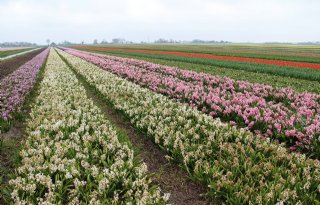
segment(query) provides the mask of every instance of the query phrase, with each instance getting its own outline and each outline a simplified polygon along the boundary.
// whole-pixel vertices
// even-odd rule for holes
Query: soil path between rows
[[[187,172],[180,167],[175,163],[167,160],[166,155],[159,147],[152,142],[152,140],[136,129],[131,125],[129,120],[124,116],[113,108],[111,104],[105,101],[84,79],[71,68],[79,80],[85,88],[87,93],[87,96],[92,99],[95,103],[105,114],[108,120],[118,128],[125,132],[133,146],[138,149],[139,156],[148,167],[148,171],[154,183],[160,186],[161,190],[165,193],[171,193],[169,203],[180,205],[186,205],[219,204],[204,196],[208,189],[203,185],[191,180]]]

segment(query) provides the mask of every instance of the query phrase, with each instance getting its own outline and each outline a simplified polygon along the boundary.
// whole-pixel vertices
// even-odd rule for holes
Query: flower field
[[[125,50],[113,49],[96,49],[100,47],[75,47],[83,50],[93,52],[103,53],[115,55],[125,55],[133,57],[141,57],[151,59],[158,59],[177,62],[190,63],[197,65],[203,65],[212,66],[220,68],[226,68],[235,70],[235,72],[239,70],[242,71],[257,73],[268,74],[276,76],[288,77],[293,78],[300,80],[320,81],[320,75],[318,69],[303,68],[299,68],[284,66],[275,65],[269,64],[257,63],[241,61],[236,61],[215,59],[205,58],[200,58],[185,56],[181,56],[161,54],[150,53],[132,52],[126,52]]]
[[[23,47],[21,48],[0,48],[0,60],[1,60],[10,56],[13,55],[19,54],[25,52],[29,51],[33,48]]]
[[[219,67],[212,65],[198,64],[190,62],[177,61],[173,60],[157,58],[150,56],[136,55],[132,53],[114,53],[111,51],[102,51],[104,52],[97,51],[93,51],[96,53],[108,55],[147,61],[152,63],[159,64],[165,66],[177,67],[181,69],[194,71],[199,72],[207,73],[213,75],[232,78],[232,79],[237,80],[247,81],[253,83],[257,83],[269,85],[275,88],[283,88],[290,87],[296,91],[301,92],[311,92],[319,94],[320,92],[320,81],[301,79],[284,76],[278,75],[271,75],[267,73],[251,72],[244,70],[238,70],[230,68],[224,67]]]
[[[91,62],[109,71],[136,83],[149,88],[154,91],[182,101],[213,117],[217,117],[234,125],[241,127],[245,127],[261,137],[270,137],[286,143],[294,150],[297,148],[307,149],[319,153],[320,125],[320,95],[305,92],[303,93],[298,93],[289,88],[277,89],[261,84],[254,84],[243,81],[236,81],[225,77],[223,78],[206,74],[183,70],[167,66],[162,66],[142,61],[87,53],[74,50],[68,50],[66,51]]]
[[[0,62],[0,80],[12,73],[16,70],[21,66],[32,59],[34,57],[42,52],[46,48],[39,48],[41,49],[37,49],[24,54],[25,55],[20,55],[13,58],[7,59],[3,61]]]
[[[320,164],[318,160],[307,159],[305,155],[297,153],[290,153],[283,146],[258,137],[245,130],[230,126],[199,111],[142,87],[101,69],[96,66],[69,54],[59,51],[59,52],[73,68],[78,73],[107,100],[113,104],[116,109],[125,113],[135,126],[146,133],[157,144],[186,169],[198,180],[208,185],[210,196],[219,198],[231,204],[271,204],[296,203],[300,204],[319,203],[320,188],[319,184],[320,176]]]
[[[105,44],[103,47],[115,50],[118,49],[144,50],[159,51],[169,51],[189,53],[210,54],[221,56],[229,56],[238,57],[255,58],[275,60],[291,61],[298,62],[320,63],[319,56],[320,47],[312,45],[311,46],[303,45],[305,46],[285,45],[277,45],[239,44],[204,44],[200,46],[196,44],[181,44],[183,45],[175,44],[137,44],[109,45]],[[81,48],[85,47],[90,48],[90,46],[72,46],[75,48]]]
[[[21,151],[22,165],[18,168],[16,177],[9,182],[13,189],[11,196],[16,204],[33,204],[37,203],[46,204],[128,204],[165,204],[165,200],[160,194],[160,190],[150,186],[145,174],[146,166],[135,161],[133,152],[127,144],[120,143],[116,131],[90,99],[86,98],[86,91],[79,83],[75,75],[60,58],[55,51],[51,50],[41,85],[40,93],[36,100],[31,112],[27,127],[27,139],[26,144]]]
[[[203,53],[191,53],[172,51],[156,51],[152,50],[132,49],[110,48],[106,48],[96,47],[98,48],[90,47],[84,47],[78,46],[74,48],[87,48],[97,50],[118,50],[126,52],[143,53],[155,54],[168,55],[178,56],[189,57],[201,58],[212,59],[224,60],[233,61],[239,61],[257,63],[274,65],[281,66],[286,66],[300,68],[320,69],[320,64],[316,63],[310,63],[294,62],[290,61],[272,60],[268,59],[248,58],[244,57],[228,56],[222,56]]]
[[[23,125],[23,145],[17,148],[18,159],[7,182],[0,181],[1,193],[5,193],[7,204],[176,204],[194,204],[192,200],[185,198],[188,192],[176,190],[173,183],[178,183],[181,177],[190,177],[205,198],[202,204],[206,204],[207,200],[214,204],[320,204],[320,95],[312,92],[299,92],[292,88],[280,88],[260,83],[255,83],[167,66],[144,61],[86,52],[68,48],[47,48],[13,72],[1,80],[1,122],[11,123],[11,128],[15,129],[15,113],[24,112],[26,116]],[[151,148],[138,145],[132,134],[151,142],[152,149],[161,152],[166,160],[175,165],[187,175],[177,174],[169,186],[163,186],[163,180],[169,173],[153,172],[148,169],[150,161],[140,154],[141,150]],[[121,123],[114,123],[115,118],[121,122],[127,121],[133,131],[127,132]],[[35,93],[30,101],[26,100],[31,92]],[[12,131],[8,125],[2,132]],[[29,103],[28,108],[24,107],[25,100]],[[2,147],[0,142],[0,157],[2,157]],[[186,200],[175,200],[177,196]],[[153,163],[160,162],[155,159]]]
[[[50,49],[46,49],[36,56],[29,61],[24,64],[15,71],[4,78],[0,80],[0,131],[5,129],[4,125],[14,116],[11,115],[15,112],[19,112],[22,104],[29,91],[31,90],[35,82],[37,74],[40,68],[44,63]]]
[[[30,47],[9,47],[1,48],[0,46],[0,52],[8,51],[13,50],[17,50],[26,49]]]

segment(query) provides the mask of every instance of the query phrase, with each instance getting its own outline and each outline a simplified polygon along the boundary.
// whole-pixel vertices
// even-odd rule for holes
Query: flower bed
[[[14,72],[10,74],[4,78],[0,81],[0,115],[1,113],[0,119],[6,121],[12,118],[12,113],[16,111],[20,111],[21,106],[25,98],[33,86],[35,82],[37,74],[38,74],[39,70],[45,61],[48,55],[49,49],[47,49],[42,52],[23,65]]]
[[[84,88],[73,73],[61,59],[55,51],[51,51],[49,56],[40,90],[32,109],[26,132],[27,138],[25,146],[21,152],[22,164],[17,170],[16,177],[9,182],[13,190],[11,196],[16,204],[164,204],[169,195],[161,196],[160,191],[156,186],[151,187],[150,182],[146,175],[146,165],[135,160],[133,150],[125,143],[120,143],[115,129],[105,118],[99,108],[94,105],[92,100],[88,99]]]
[[[209,195],[220,198],[231,204],[289,204],[293,203],[302,204],[314,204],[319,203],[320,193],[320,161],[306,158],[304,154],[289,153],[285,147],[267,140],[255,137],[252,133],[230,126],[185,105],[171,100],[164,96],[151,91],[119,77],[109,72],[105,72],[94,65],[64,52],[59,51],[72,66],[74,70],[85,78],[87,82],[91,85],[120,111],[124,112],[135,126],[142,130],[184,167],[197,179],[208,185],[209,189]]]
[[[102,51],[109,50],[116,50],[126,52],[139,53],[158,54],[163,55],[178,56],[189,57],[198,58],[213,59],[229,61],[233,61],[264,64],[274,65],[281,66],[286,66],[300,68],[308,68],[318,70],[320,69],[320,64],[318,63],[298,62],[292,61],[276,60],[268,59],[250,58],[246,57],[228,56],[217,55],[202,53],[189,53],[185,52],[169,51],[144,50],[142,49],[133,49],[111,48],[103,47],[81,46],[77,46],[74,48],[79,48]]]
[[[320,126],[320,95],[306,92],[302,93],[298,93],[289,88],[276,89],[270,86],[256,83],[254,84],[244,81],[237,81],[224,77],[213,76],[208,74],[189,71],[167,66],[163,66],[143,61],[89,53],[68,49],[65,51],[82,58],[99,66],[104,69],[150,89],[154,91],[182,101],[213,117],[217,117],[239,127],[245,127],[260,136],[273,138],[286,143],[294,150],[297,148],[304,149],[314,153],[319,152]]]

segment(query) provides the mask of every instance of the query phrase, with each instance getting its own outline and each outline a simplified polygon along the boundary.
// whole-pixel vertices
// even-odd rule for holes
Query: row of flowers
[[[40,85],[40,90],[32,109],[26,130],[27,138],[25,145],[21,152],[22,164],[17,170],[16,177],[9,182],[13,190],[11,194],[13,201],[17,204],[164,204],[169,195],[161,195],[160,189],[151,185],[146,173],[147,169],[146,165],[136,160],[132,149],[125,143],[120,143],[115,129],[105,117],[99,108],[95,106],[92,100],[87,97],[85,90],[74,74],[53,49],[49,55],[47,64],[45,69],[44,78]]]
[[[125,113],[134,125],[145,132],[150,137],[174,159],[180,163],[198,180],[208,185],[209,195],[222,199],[231,204],[289,204],[293,203],[300,204],[310,204],[319,203],[320,193],[320,161],[308,159],[305,155],[296,153],[288,153],[287,149],[283,146],[255,136],[250,132],[231,126],[178,102],[171,100],[164,96],[153,92],[147,89],[121,78],[114,74],[107,72],[92,64],[62,51],[58,51],[67,60],[76,72],[85,78],[88,83],[96,88],[98,92],[114,105],[116,109]]]
[[[36,81],[36,77],[41,67],[44,63],[48,55],[49,49],[46,49],[12,73],[7,76],[0,81],[0,120],[7,121],[12,118],[12,113],[16,111],[20,111],[22,105],[25,98],[30,91]]]
[[[320,95],[306,92],[302,93],[298,93],[290,88],[277,89],[263,84],[255,84],[244,81],[236,81],[226,77],[213,76],[208,74],[189,71],[167,66],[163,66],[138,60],[95,54],[69,49],[68,48],[67,52],[82,58],[118,75],[154,91],[182,101],[214,117],[219,117],[224,121],[228,121],[232,125],[236,125],[240,127],[245,127],[260,136],[274,138],[287,143],[295,150],[297,146],[306,149],[315,148],[309,145],[313,142],[317,143],[320,133]]]
[[[86,46],[73,46],[74,48],[79,49],[85,49],[97,51],[104,51],[113,50],[132,53],[140,53],[164,55],[175,56],[190,57],[197,58],[212,59],[228,61],[245,62],[249,63],[270,64],[268,65],[286,66],[300,68],[307,68],[319,70],[320,68],[320,64],[318,63],[301,62],[285,60],[279,60],[259,58],[246,57],[234,56],[221,55],[217,55],[206,53],[195,53],[175,51],[163,51],[159,50],[139,49],[134,49],[116,48],[108,47]]]

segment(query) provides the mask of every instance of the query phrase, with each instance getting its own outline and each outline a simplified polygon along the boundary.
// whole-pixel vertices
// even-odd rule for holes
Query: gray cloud
[[[0,22],[1,28],[0,41],[30,41],[44,44],[47,38],[57,42],[65,40],[80,42],[81,41],[91,42],[96,38],[100,40],[104,39],[109,40],[114,37],[122,37],[128,40],[139,41],[154,40],[160,37],[187,40],[197,38],[209,40],[226,40],[238,42],[244,42],[249,41],[253,42],[276,41],[296,42],[301,41],[320,41],[320,28],[317,24],[320,18],[320,1],[312,0],[270,0],[266,1],[254,0],[133,0],[106,1],[102,0],[93,0],[89,1],[79,0],[41,0],[0,0]]]

